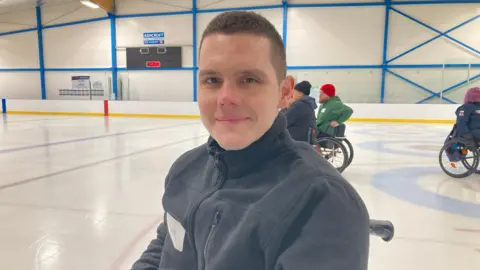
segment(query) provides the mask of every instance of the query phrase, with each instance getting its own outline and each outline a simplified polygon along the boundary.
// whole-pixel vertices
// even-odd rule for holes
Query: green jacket
[[[353,110],[342,102],[340,98],[335,96],[331,98],[325,103],[320,105],[318,110],[316,124],[318,130],[329,134],[333,136],[334,132],[334,128],[329,124],[333,121],[337,121],[340,124],[342,124],[349,119],[352,114],[353,114]]]

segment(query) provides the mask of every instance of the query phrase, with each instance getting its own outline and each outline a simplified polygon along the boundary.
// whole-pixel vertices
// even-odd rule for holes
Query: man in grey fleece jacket
[[[369,217],[365,205],[355,190],[311,145],[293,140],[286,128],[286,118],[277,111],[284,107],[293,88],[294,79],[286,74],[286,56],[281,37],[270,22],[254,12],[233,11],[220,14],[211,21],[204,32],[200,43],[198,104],[202,121],[211,136],[205,144],[187,152],[175,161],[166,178],[163,205],[165,211],[164,222],[159,225],[156,237],[132,267],[133,270],[308,270],[312,269],[333,270],[366,270],[368,262],[369,236]]]

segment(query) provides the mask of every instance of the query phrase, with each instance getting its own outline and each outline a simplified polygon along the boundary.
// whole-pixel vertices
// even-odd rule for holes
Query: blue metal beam
[[[435,95],[430,96],[416,103],[419,104],[420,104],[433,98],[440,95],[440,93],[442,93],[444,94],[449,92],[452,91],[460,86],[469,82],[470,81],[474,81],[480,78],[480,74],[477,74],[477,75],[473,77],[468,80],[464,80],[458,83],[443,90],[437,93],[435,93]]]
[[[2,107],[2,114],[6,114],[7,112],[7,110],[6,99],[4,98],[1,99]]]
[[[288,3],[286,0],[282,0],[283,12],[282,35],[284,45],[285,49],[287,45],[287,35],[288,17]]]
[[[197,60],[197,11],[198,13],[196,0],[192,0],[192,20],[193,34],[192,39],[193,47],[192,51],[193,63],[193,101],[197,103],[197,91],[198,86],[197,71],[198,67]]]
[[[394,5],[412,5],[439,4],[463,4],[480,3],[480,1],[478,0],[447,0],[443,1],[441,0],[437,0],[435,1],[392,1],[391,4]]]
[[[118,100],[118,78],[117,67],[116,36],[116,17],[114,13],[109,13],[110,20],[110,24],[111,32],[110,30],[111,38],[111,60],[112,82],[112,91],[114,96],[114,100]]]
[[[287,66],[287,69],[292,70],[315,70],[334,69],[375,69],[382,68],[382,65],[326,65],[324,66]]]
[[[103,17],[91,19],[76,21],[64,23],[58,24],[49,25],[42,27],[45,29],[57,28],[62,27],[75,25],[88,23],[102,21],[111,19],[110,18],[108,15],[107,17]]]
[[[45,71],[44,57],[43,42],[43,33],[42,18],[41,7],[37,5],[36,10],[37,34],[38,40],[39,62],[40,79],[41,93],[42,100],[43,100],[47,99],[46,92]]]
[[[112,68],[108,67],[109,68],[45,68],[44,70],[48,72],[68,72],[87,71],[112,71]]]
[[[381,79],[380,96],[380,103],[384,103],[385,95],[386,80],[387,64],[387,58],[389,29],[390,9],[391,9],[390,4],[390,0],[385,0],[385,12],[384,33],[383,45],[382,62],[382,75]]]
[[[38,68],[0,68],[0,72],[38,72],[41,70]]]
[[[324,70],[359,69],[381,69],[384,67],[381,65],[320,65],[316,66],[287,66],[287,70]],[[416,65],[387,65],[387,68],[406,69],[422,69],[441,68],[444,66],[441,64],[432,64],[420,65],[414,64]],[[105,68],[45,68],[44,70],[48,72],[51,71],[111,71],[112,69],[110,66]],[[123,67],[118,67],[116,71],[135,70],[148,70],[152,71],[175,70],[194,70],[194,67],[168,68],[153,68],[127,69]],[[0,68],[0,72],[28,72],[41,71],[37,68],[10,68],[8,69],[4,68]],[[447,64],[444,68],[465,68],[469,66],[468,64]],[[475,68],[480,68],[480,64],[471,64],[470,67]]]
[[[440,93],[436,93],[423,86],[412,81],[390,70],[387,70],[387,72],[400,79],[423,90],[424,91],[429,93],[432,94],[432,97],[436,97],[434,96],[440,97]],[[441,97],[445,100],[450,103],[455,104],[455,102],[447,98],[443,97]]]
[[[445,67],[444,64],[390,64],[386,66],[389,68],[395,68],[410,69],[414,68],[419,69],[442,68],[444,67],[447,68],[468,68],[469,66],[473,68],[479,68],[480,64],[445,64]]]
[[[133,68],[119,67],[118,66],[117,71],[179,71],[184,70],[193,71],[197,70],[193,67],[189,67],[171,68]]]
[[[353,3],[328,3],[308,4],[289,4],[289,7],[298,8],[305,8],[324,7],[349,7],[370,6],[383,6],[386,4],[383,2],[359,2],[361,3],[355,2],[351,2]]]
[[[402,53],[394,57],[387,61],[389,63],[401,57],[418,49],[435,40],[443,36],[447,37],[447,34],[471,22],[479,18],[480,18],[480,14],[479,14],[468,20],[452,28],[451,28],[444,32],[422,43]],[[393,8],[391,9],[397,12],[399,11]]]
[[[16,34],[22,33],[29,32],[37,31],[38,28],[36,26],[35,28],[31,28],[19,30],[12,31],[0,33],[0,36],[4,36]]]
[[[116,15],[116,18],[119,19],[127,18],[146,17],[165,16],[179,15],[192,14],[192,11],[177,11],[173,12],[166,12],[150,13],[134,14],[130,14]]]

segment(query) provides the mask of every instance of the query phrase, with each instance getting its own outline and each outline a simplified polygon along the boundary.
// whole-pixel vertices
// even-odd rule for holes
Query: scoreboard
[[[149,46],[147,47],[130,47],[126,49],[127,57],[127,68],[143,69],[147,68],[150,69],[173,68],[182,68],[182,48],[172,46],[168,47],[162,46],[157,47],[155,46]]]

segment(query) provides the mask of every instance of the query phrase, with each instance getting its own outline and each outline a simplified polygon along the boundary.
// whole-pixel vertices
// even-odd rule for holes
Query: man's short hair
[[[200,45],[200,51],[204,38],[210,35],[219,33],[227,35],[239,33],[245,33],[257,35],[265,37],[270,40],[270,47],[272,64],[276,71],[277,78],[279,82],[286,77],[286,51],[283,43],[282,38],[272,23],[258,13],[246,11],[227,11],[216,16],[208,25],[202,35]]]

